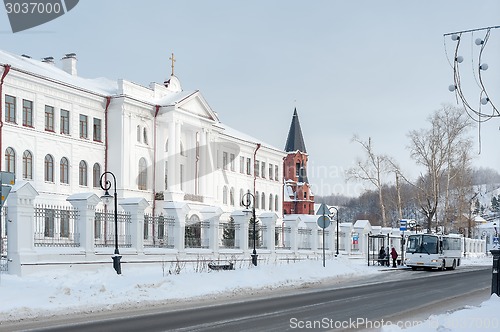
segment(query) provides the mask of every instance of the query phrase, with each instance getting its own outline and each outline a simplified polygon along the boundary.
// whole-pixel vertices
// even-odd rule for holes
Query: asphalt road
[[[42,329],[46,331],[191,331],[275,331],[298,330],[302,328],[317,327],[313,330],[332,330],[339,331],[345,328],[356,328],[377,327],[383,317],[386,321],[395,315],[400,317],[427,307],[433,307],[439,310],[441,304],[451,301],[455,298],[480,291],[487,292],[491,285],[491,268],[470,268],[462,267],[454,271],[432,272],[403,270],[382,272],[375,278],[356,280],[343,284],[320,286],[268,295],[255,300],[250,298],[229,301],[221,304],[206,304],[202,306],[172,310],[165,306],[164,311],[149,314],[128,312],[122,317],[107,318],[71,325],[71,321],[67,321],[59,326]]]

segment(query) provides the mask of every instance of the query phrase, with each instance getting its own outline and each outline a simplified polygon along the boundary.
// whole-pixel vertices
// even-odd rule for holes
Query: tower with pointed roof
[[[285,151],[287,155],[284,160],[284,180],[285,182],[284,189],[283,214],[314,214],[314,196],[311,191],[307,176],[307,165],[308,157],[296,108],[295,107],[285,147]]]

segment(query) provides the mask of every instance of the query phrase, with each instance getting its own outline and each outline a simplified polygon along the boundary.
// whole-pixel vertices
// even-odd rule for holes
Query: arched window
[[[51,155],[47,155],[45,156],[44,165],[44,180],[48,182],[54,182],[54,160],[52,156]]]
[[[147,145],[148,145],[147,130],[146,128],[143,128],[143,143]]]
[[[274,201],[275,205],[275,211],[278,211],[279,202],[278,199],[278,195],[275,195],[275,203]]]
[[[33,178],[32,174],[33,170],[33,159],[32,154],[30,151],[26,150],[23,154],[23,179],[32,180]]]
[[[144,157],[139,160],[139,168],[138,185],[138,189],[141,190],[147,190],[147,163]]]
[[[255,209],[258,209],[259,207],[259,192],[257,191],[254,198],[254,202],[253,202],[255,206]]]
[[[83,160],[81,160],[79,164],[79,185],[83,186],[87,186],[87,163]]]
[[[100,186],[101,166],[97,163],[96,162],[93,166],[93,187],[95,188],[99,188]]]
[[[69,184],[69,163],[67,158],[65,157],[63,157],[60,162],[60,182],[65,184]]]
[[[269,201],[268,208],[271,212],[272,211],[273,205],[273,196],[271,193],[269,196]]]
[[[231,188],[230,191],[230,205],[233,206],[235,205],[234,198],[234,188]]]
[[[168,152],[168,143],[169,143],[167,138],[165,145],[165,152]]]
[[[224,186],[223,189],[223,204],[227,204],[228,200],[228,190],[227,186]]]
[[[15,173],[15,152],[13,148],[9,147],[8,147],[5,152],[5,161],[6,167],[5,171],[13,173]]]
[[[266,197],[264,192],[263,194],[262,192],[261,197],[261,201],[262,205],[261,207],[264,211],[265,209]]]
[[[137,138],[137,142],[141,142],[141,129],[139,125],[137,127],[137,136],[136,134]]]
[[[243,206],[243,197],[244,193],[243,189],[240,189],[240,194],[239,205],[242,206]]]

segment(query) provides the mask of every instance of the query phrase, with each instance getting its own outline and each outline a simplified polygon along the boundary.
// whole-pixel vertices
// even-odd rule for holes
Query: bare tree
[[[471,140],[466,135],[472,124],[471,120],[461,109],[446,105],[434,112],[429,119],[431,125],[429,129],[412,130],[408,135],[411,141],[409,148],[412,159],[424,167],[425,173],[421,174],[415,184],[419,206],[426,219],[428,232],[432,227],[432,222],[436,215],[441,195],[445,194],[445,214],[449,207],[449,193],[452,180],[459,175],[463,168],[458,166],[467,164],[462,158],[470,160],[470,155],[463,153],[470,148]]]
[[[368,142],[362,141],[356,134],[351,140],[360,144],[363,148],[366,154],[366,160],[358,160],[356,166],[347,170],[347,180],[360,180],[370,182],[378,191],[378,197],[381,213],[383,228],[387,225],[386,211],[384,202],[383,187],[383,178],[390,170],[391,165],[387,156],[375,154],[371,142],[371,138],[368,139]]]

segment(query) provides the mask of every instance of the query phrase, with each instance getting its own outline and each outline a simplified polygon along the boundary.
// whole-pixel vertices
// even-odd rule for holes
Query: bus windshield
[[[438,254],[438,237],[433,235],[428,235],[422,234],[420,235],[411,235],[408,237],[407,252],[410,253]]]

